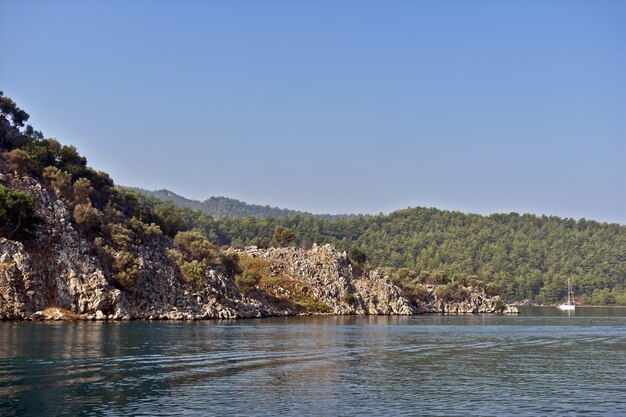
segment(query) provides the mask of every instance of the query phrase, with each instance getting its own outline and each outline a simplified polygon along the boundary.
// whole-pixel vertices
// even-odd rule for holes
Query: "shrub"
[[[108,230],[111,241],[117,245],[122,248],[128,248],[135,238],[135,233],[122,224],[113,224],[108,227]]]
[[[272,271],[273,267],[277,264],[273,261],[268,260],[261,257],[255,257],[249,256],[245,254],[238,259],[237,264],[240,270],[240,272],[246,270],[253,270],[261,274],[262,279],[269,278],[275,275]]]
[[[486,294],[490,296],[494,296],[498,295],[499,291],[499,288],[497,284],[493,283],[488,283],[485,288]]]
[[[343,302],[346,304],[351,305],[356,301],[356,297],[352,294],[351,293],[347,293],[343,298]]]
[[[135,258],[133,254],[126,250],[117,251],[104,243],[104,239],[97,237],[93,240],[99,258],[108,269],[113,273],[115,281],[122,287],[128,290],[133,290],[136,285],[136,281],[141,269],[141,263]]]
[[[435,289],[435,293],[438,299],[443,300],[449,301],[452,297],[451,289],[447,286],[443,285],[440,286]]]
[[[85,178],[79,178],[73,185],[73,189],[75,204],[85,204],[91,202],[90,197],[94,190],[89,180]]]
[[[235,281],[236,285],[240,292],[247,295],[251,293],[256,287],[259,283],[261,279],[261,274],[254,270],[246,270],[241,274],[236,277]]]
[[[409,294],[415,299],[420,301],[424,301],[428,300],[429,296],[428,290],[423,286],[419,284],[415,284],[412,288],[410,288]]]
[[[349,258],[354,264],[359,265],[363,265],[367,261],[367,257],[364,252],[363,252],[357,248],[352,248],[349,253]]]
[[[164,233],[173,238],[179,232],[187,229],[186,223],[179,210],[173,203],[164,203],[158,205],[154,210],[154,214],[156,217],[156,222]]]
[[[442,285],[449,284],[450,280],[445,271],[436,271],[430,272],[424,271],[420,273],[418,278],[421,283],[435,285]]]
[[[107,246],[104,240],[100,235],[94,239],[94,245],[96,254],[100,261],[110,269],[112,269],[112,266],[114,259],[113,253],[115,253],[111,247]]]
[[[397,270],[386,271],[391,274],[390,275],[392,282],[400,288],[405,295],[416,300],[425,301],[429,298],[428,291],[424,286],[420,284],[417,274],[407,268],[401,268]]]
[[[274,234],[274,241],[277,245],[282,247],[290,245],[295,239],[295,233],[291,229],[280,226],[276,226]]]
[[[452,282],[456,283],[463,286],[467,286],[469,284],[469,280],[467,276],[463,274],[459,275],[457,275],[455,274],[452,279]]]
[[[108,224],[113,223],[123,223],[126,218],[122,212],[116,208],[114,204],[109,200],[103,210],[103,218],[104,222]]]
[[[67,201],[71,201],[73,198],[73,191],[71,179],[71,176],[68,172],[62,171],[56,167],[52,166],[49,166],[44,169],[43,174],[44,178],[48,179],[52,185],[55,189],[57,196],[64,198]]]
[[[153,223],[147,224],[142,222],[144,236],[149,238],[151,237],[155,237],[162,236],[162,232],[160,227],[157,224]]]
[[[480,288],[485,289],[485,285],[484,282],[474,275],[468,276],[468,280],[467,285],[476,288]]]
[[[183,279],[187,282],[193,285],[199,285],[205,281],[206,276],[207,264],[206,260],[199,261],[197,260],[193,260],[189,262],[184,262],[180,265],[180,269]]]
[[[31,172],[33,168],[33,160],[29,154],[24,151],[20,149],[14,149],[13,151],[7,152],[2,155],[6,162],[10,170],[17,172]]]
[[[401,268],[396,271],[395,277],[396,276],[400,281],[407,282],[413,282],[417,281],[417,274],[413,271],[407,268]]]
[[[267,248],[269,245],[267,241],[259,237],[256,237],[250,241],[250,245],[255,246],[256,246],[259,248]]]
[[[194,231],[190,231],[188,232],[178,232],[175,237],[174,240],[175,245],[182,251],[188,255],[193,259],[200,260],[211,260],[214,255],[214,250],[213,246],[200,232]]]
[[[299,300],[295,304],[303,311],[310,312],[325,313],[329,313],[334,310],[329,306],[323,302],[316,300],[311,297],[306,297]]]
[[[98,210],[93,207],[90,203],[85,203],[83,204],[77,204],[74,208],[73,213],[74,219],[79,228],[85,232],[95,232],[100,230],[102,223]]]
[[[465,288],[458,287],[452,290],[451,289],[450,296],[453,301],[459,302],[467,299],[469,294]]]
[[[354,264],[352,265],[353,273],[354,276],[361,276],[369,272],[371,269],[368,263],[367,262],[363,264]]]
[[[131,290],[135,288],[136,284],[136,280],[140,271],[140,264],[133,254],[127,251],[119,251],[114,254],[113,271],[116,275],[116,279],[125,289]]]
[[[0,235],[10,239],[15,238],[23,239],[27,240],[35,237],[34,231],[36,226],[43,223],[43,219],[37,215],[35,210],[36,200],[32,194],[19,190],[14,190],[0,184]]]
[[[363,252],[356,248],[352,248],[349,253],[348,258],[351,260],[353,268],[353,272],[355,276],[359,276],[364,274],[370,271],[370,267],[367,261],[367,256]]]
[[[167,253],[168,258],[180,266],[185,260],[183,253],[176,249],[169,249]]]
[[[242,271],[239,265],[239,256],[235,253],[229,254],[221,253],[218,258],[220,263],[224,268],[226,275],[232,277],[241,273]]]

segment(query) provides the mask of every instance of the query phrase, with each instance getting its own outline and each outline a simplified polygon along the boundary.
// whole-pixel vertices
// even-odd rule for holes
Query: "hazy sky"
[[[77,146],[95,168],[110,173],[116,183],[153,189],[166,188],[195,199],[224,195],[245,201],[316,212],[385,212],[413,205],[482,213],[517,211],[626,223],[626,1],[319,1],[0,1],[0,88],[30,114],[32,124],[46,135]]]

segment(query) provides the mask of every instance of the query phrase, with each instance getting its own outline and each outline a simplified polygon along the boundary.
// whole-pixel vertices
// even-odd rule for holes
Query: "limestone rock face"
[[[422,313],[459,314],[482,314],[486,313],[519,314],[518,308],[506,304],[501,300],[499,296],[490,296],[486,294],[484,288],[464,287],[468,295],[465,299],[457,301],[441,298],[437,294],[437,285],[427,285],[428,295],[428,300],[420,303],[419,310]]]
[[[229,251],[247,259],[261,259],[267,267],[266,275],[252,291],[241,294],[233,277],[217,264],[210,266],[202,283],[193,286],[181,279],[177,264],[167,255],[174,243],[168,237],[156,236],[140,245],[134,243],[129,249],[139,265],[139,273],[132,289],[122,287],[100,259],[92,237],[87,238],[74,227],[70,210],[56,194],[31,177],[16,175],[0,170],[0,184],[32,193],[37,199],[37,211],[44,221],[37,232],[37,240],[23,243],[0,237],[0,319],[66,320],[77,319],[97,320],[156,319],[190,320],[195,319],[221,319],[308,314],[393,314],[408,315],[426,312],[441,313],[480,313],[497,311],[499,301],[479,292],[473,293],[467,301],[452,303],[434,297],[430,303],[418,303],[407,298],[397,286],[377,271],[361,271],[353,266],[346,255],[327,245],[306,250],[297,248],[278,248],[260,249],[253,247]]]
[[[296,248],[279,248],[259,249],[252,247],[236,251],[240,256],[256,257],[272,262],[272,274],[285,276],[291,288],[296,287],[296,292],[301,292],[327,308],[325,312],[335,314],[395,314],[408,315],[417,313],[416,306],[408,300],[390,280],[376,271],[356,274],[345,253],[339,253],[329,245],[320,246],[314,245],[311,250]]]
[[[93,254],[92,245],[80,236],[71,223],[71,216],[68,207],[51,192],[47,190],[33,178],[14,176],[0,172],[0,182],[27,191],[37,198],[37,212],[45,220],[37,234],[37,240],[29,244],[27,249],[23,243],[0,238],[0,317],[13,318],[24,318],[37,311],[53,306],[58,307],[80,314],[91,312],[97,310],[112,310],[118,301],[121,292],[110,286],[98,260]]]

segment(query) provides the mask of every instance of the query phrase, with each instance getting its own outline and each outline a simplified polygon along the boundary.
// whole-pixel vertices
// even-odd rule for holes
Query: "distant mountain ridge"
[[[298,216],[329,220],[349,219],[351,218],[366,217],[366,215],[360,214],[317,214],[295,210],[273,207],[267,205],[249,204],[236,199],[221,196],[215,197],[211,197],[203,201],[189,199],[166,189],[162,189],[153,191],[135,187],[123,187],[136,192],[166,202],[170,201],[179,206],[203,212],[210,215],[215,218],[228,217],[247,217],[247,216],[276,218]]]

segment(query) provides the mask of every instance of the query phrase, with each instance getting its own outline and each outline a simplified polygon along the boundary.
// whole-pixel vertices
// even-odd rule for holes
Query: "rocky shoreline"
[[[169,254],[174,242],[166,236],[157,236],[143,242],[129,244],[128,250],[136,260],[138,272],[133,287],[129,289],[119,285],[119,280],[101,260],[93,238],[87,238],[75,228],[69,208],[54,192],[32,177],[0,172],[0,183],[31,193],[36,197],[38,214],[44,221],[38,231],[36,241],[24,243],[0,237],[0,320],[182,320],[225,319],[304,315],[408,315],[432,313],[445,314],[518,314],[517,308],[505,304],[496,296],[488,296],[482,288],[463,287],[466,297],[460,301],[437,296],[437,286],[427,284],[424,299],[416,300],[405,294],[387,277],[375,270],[363,271],[352,264],[345,253],[340,253],[328,245],[316,246],[308,250],[292,247],[262,249],[254,247],[222,250],[219,255],[236,255],[243,269],[256,270],[260,278],[247,292],[237,286],[237,278],[218,263],[207,265],[199,282],[190,283],[181,278],[181,270]]]
[[[269,265],[270,273],[250,294],[244,295],[237,288],[233,279],[216,270],[210,270],[205,288],[187,288],[177,280],[172,270],[161,267],[161,272],[132,292],[118,289],[106,282],[105,275],[91,257],[83,258],[64,250],[55,254],[56,273],[51,276],[44,273],[37,258],[28,253],[21,243],[0,239],[0,295],[0,318],[6,320],[181,320],[227,319],[314,315],[405,315],[428,314],[518,314],[518,308],[501,303],[498,297],[488,297],[482,289],[468,288],[468,298],[459,302],[437,298],[437,285],[427,285],[428,299],[424,301],[411,300],[386,277],[374,270],[355,276],[355,271],[345,253],[339,253],[330,246],[315,247],[308,251],[296,248],[282,248],[230,250],[235,253],[244,261],[262,260]],[[150,261],[144,258],[144,265],[148,266]],[[79,273],[93,269],[89,274]]]

